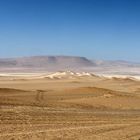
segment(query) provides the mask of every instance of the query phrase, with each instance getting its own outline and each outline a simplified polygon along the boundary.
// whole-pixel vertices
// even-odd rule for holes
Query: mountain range
[[[9,71],[10,72],[17,71],[21,72],[28,71],[54,71],[67,70],[86,71],[100,72],[111,71],[118,72],[122,71],[121,72],[125,70],[125,72],[139,71],[140,67],[140,63],[131,62],[116,60],[118,61],[114,61],[96,60],[90,60],[84,57],[66,56],[32,56],[30,57],[9,58],[0,58],[0,72],[5,72]]]

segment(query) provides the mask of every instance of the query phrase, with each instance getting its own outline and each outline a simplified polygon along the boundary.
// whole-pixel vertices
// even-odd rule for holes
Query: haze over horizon
[[[116,1],[112,0],[66,0],[19,0],[5,0],[0,2],[0,46],[0,58],[29,56],[48,55],[82,56],[91,59],[118,60],[123,60],[140,62],[140,54],[139,56],[140,48],[140,15],[139,17],[140,9],[140,0],[120,0]]]

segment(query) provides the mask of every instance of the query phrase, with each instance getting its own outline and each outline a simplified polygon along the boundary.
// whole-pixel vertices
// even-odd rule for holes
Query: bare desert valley
[[[140,138],[140,83],[139,79],[128,77],[108,77],[96,75],[88,73],[75,73],[70,71],[64,72],[58,72],[49,74],[41,73],[33,74],[29,73],[23,74],[1,74],[0,79],[0,140],[139,140]]]
[[[0,0],[0,140],[140,140],[140,0]]]

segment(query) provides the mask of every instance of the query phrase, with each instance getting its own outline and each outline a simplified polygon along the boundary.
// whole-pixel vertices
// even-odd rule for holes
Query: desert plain
[[[121,78],[115,77],[109,78],[101,76],[92,75],[92,76],[87,75],[81,76],[75,76],[67,77],[67,75],[63,77],[48,77],[43,74],[41,76],[29,74],[27,75],[12,75],[1,75],[0,78],[0,140],[139,140],[140,138],[140,81],[135,79],[129,78]]]

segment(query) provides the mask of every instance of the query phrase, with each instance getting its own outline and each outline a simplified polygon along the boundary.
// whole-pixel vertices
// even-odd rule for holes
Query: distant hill
[[[91,61],[84,57],[80,57],[66,56],[33,56],[31,57],[26,57],[16,58],[12,58],[0,59],[0,68],[3,69],[24,69],[22,70],[27,69],[43,69],[56,71],[61,70],[79,69],[81,69],[87,67],[91,67],[95,66],[94,62]]]
[[[108,67],[106,66],[112,67],[110,66],[115,67],[124,67],[122,66],[127,67],[140,67],[140,63],[126,61],[120,60],[115,60],[113,61],[109,60],[111,61],[105,60],[93,60],[93,62],[98,66],[100,66],[104,67],[102,66]]]

